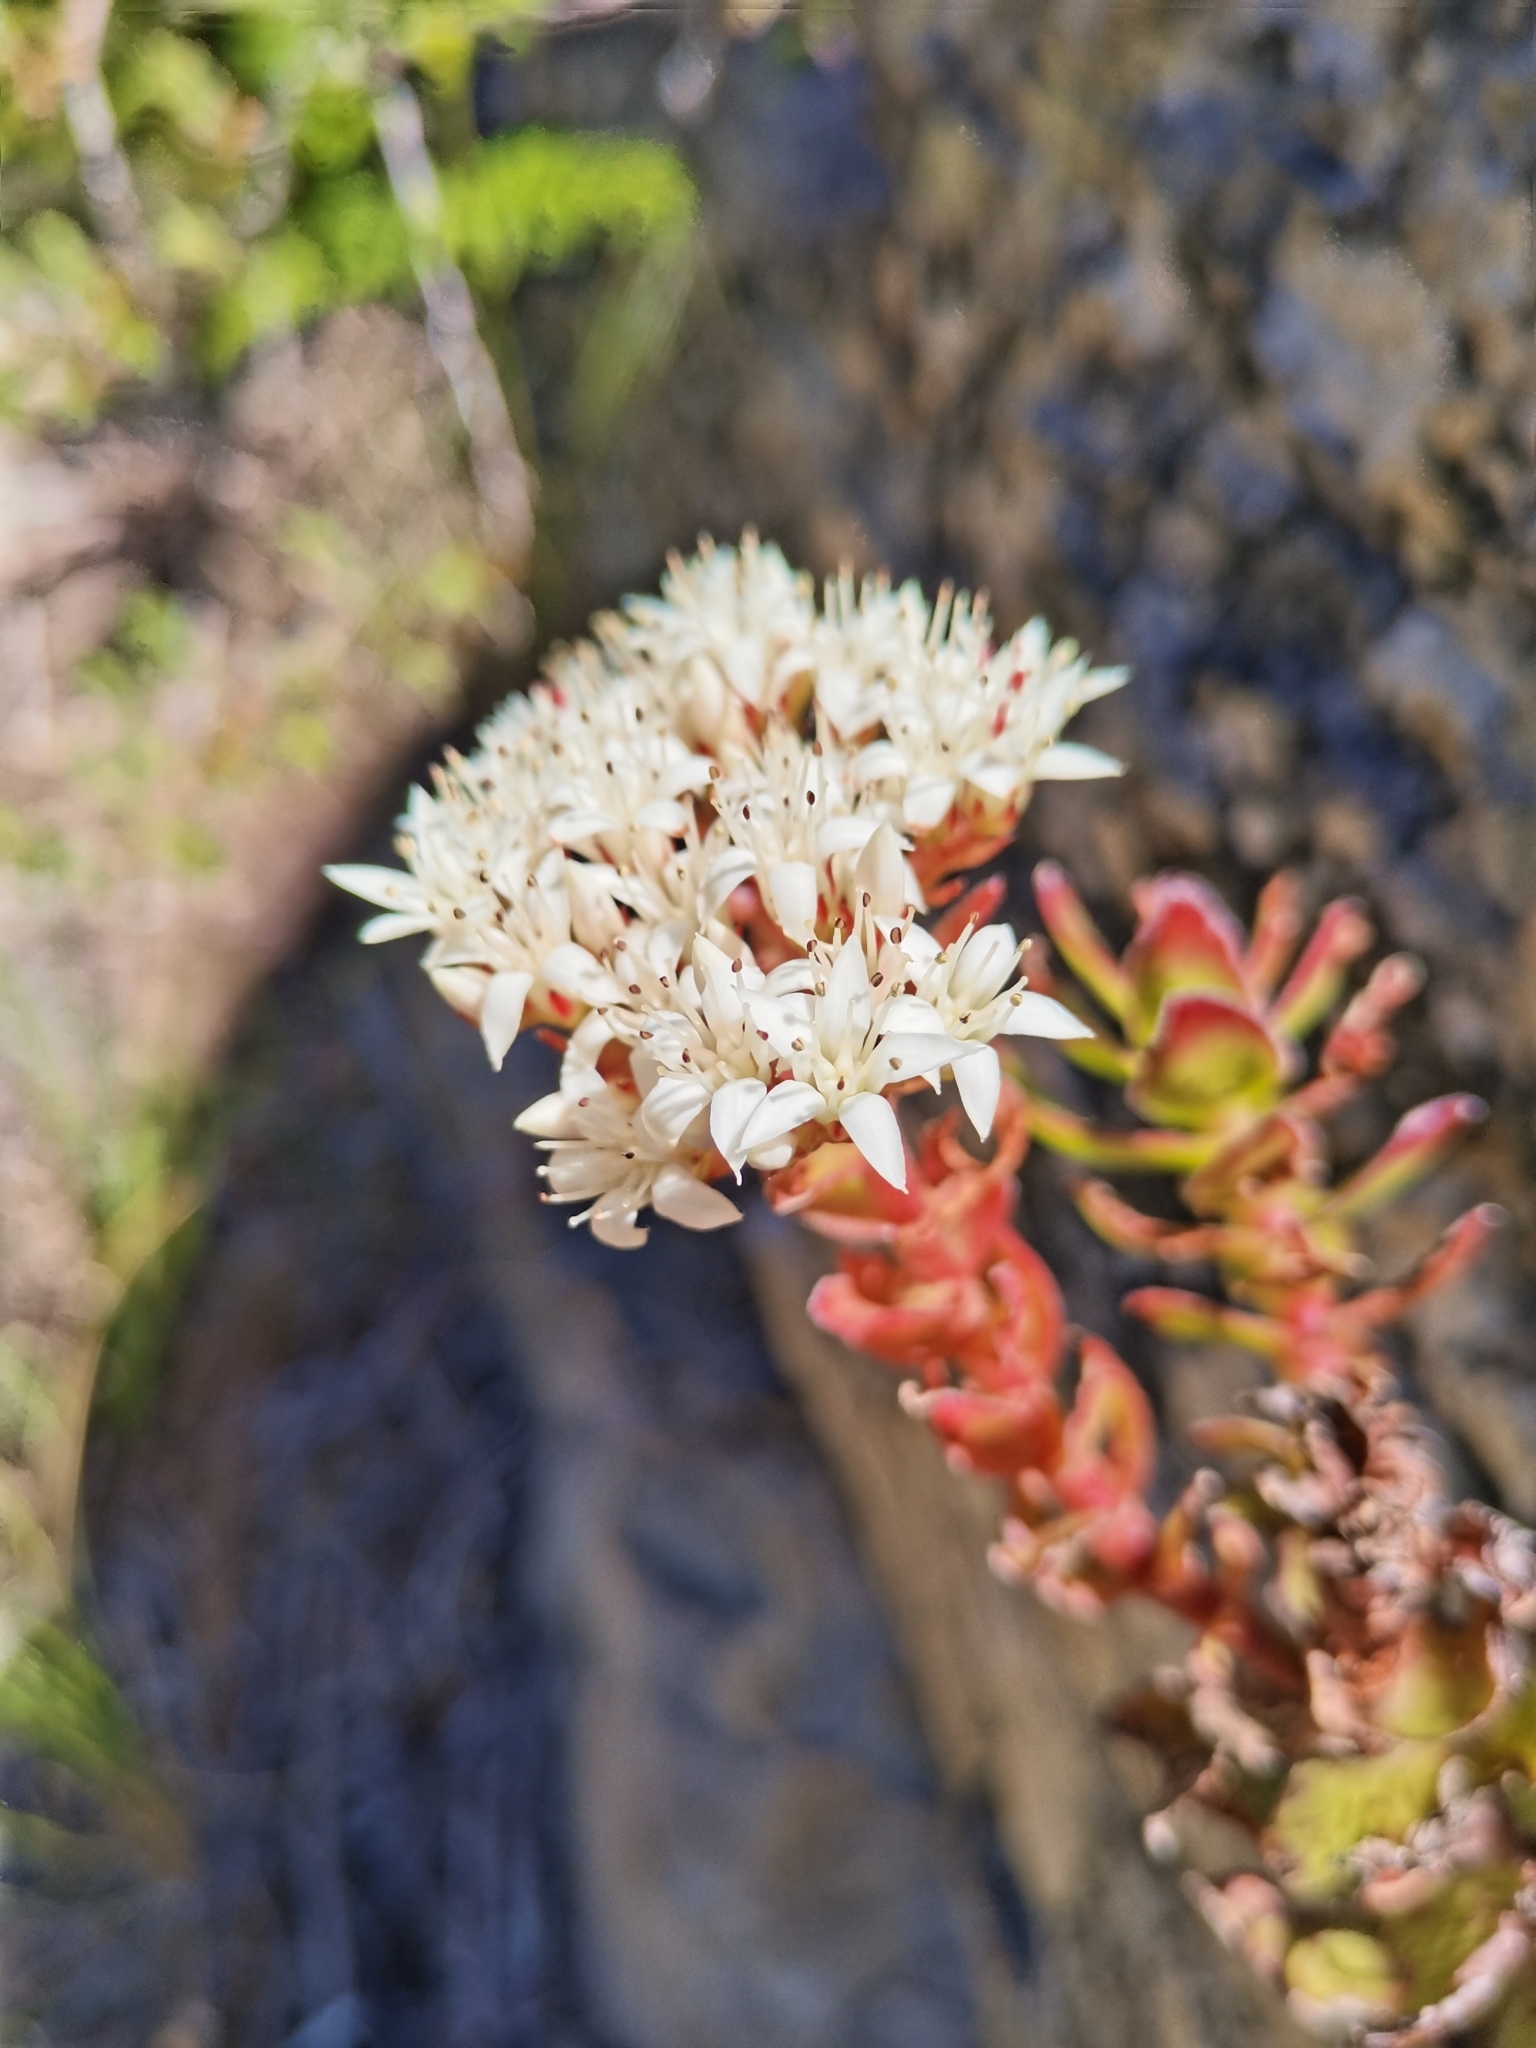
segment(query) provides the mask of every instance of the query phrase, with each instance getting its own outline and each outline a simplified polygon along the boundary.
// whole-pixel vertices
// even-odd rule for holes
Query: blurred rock
[[[1032,1964],[1004,1936],[985,1824],[939,1789],[833,1492],[764,1347],[735,1251],[660,1227],[644,1261],[605,1251],[538,1206],[527,1145],[506,1130],[511,1104],[541,1083],[549,1055],[523,1043],[502,1077],[404,957],[361,951],[340,908],[320,953],[277,985],[232,1071],[238,1102],[207,1255],[148,1438],[96,1442],[91,1508],[101,1638],[197,1829],[202,1852],[195,1982],[220,2013],[226,2048],[533,2043],[835,2043],[845,2048],[1025,2048]],[[97,1927],[97,1973],[120,1986],[121,2015],[67,2035],[73,2045],[146,2039],[127,1954]]]

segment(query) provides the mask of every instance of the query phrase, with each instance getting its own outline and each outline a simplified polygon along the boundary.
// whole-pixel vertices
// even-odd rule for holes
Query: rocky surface
[[[544,1050],[499,1078],[406,959],[361,953],[341,912],[324,949],[266,1000],[238,1064],[227,1172],[152,1434],[95,1446],[95,1610],[100,1638],[199,1841],[195,1895],[158,1925],[164,1968],[93,2009],[80,1984],[39,2016],[47,2039],[126,2044],[210,2008],[229,2044],[630,2043],[659,2048],[731,2038],[872,2048],[1018,2042],[1035,1988],[1013,1898],[980,1814],[939,1792],[894,1655],[824,1474],[758,1333],[739,1257],[662,1228],[642,1262],[569,1234],[535,1200],[528,1147],[506,1125]],[[98,1903],[93,1933],[105,1952],[146,1926],[123,1910],[128,1888]]]

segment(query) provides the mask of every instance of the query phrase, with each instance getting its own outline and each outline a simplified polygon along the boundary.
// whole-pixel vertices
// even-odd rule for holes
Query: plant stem
[[[130,282],[142,282],[149,275],[150,263],[142,213],[128,161],[119,141],[115,114],[101,75],[100,61],[113,0],[65,0],[60,42],[60,72],[65,116],[78,156],[81,181],[101,237]]]
[[[375,126],[393,196],[409,232],[413,267],[425,307],[427,341],[447,379],[468,439],[471,464],[486,520],[488,546],[515,578],[526,567],[532,536],[532,480],[521,454],[494,362],[480,334],[470,287],[443,243],[441,190],[427,146],[419,101],[407,81],[397,79],[373,99]]]

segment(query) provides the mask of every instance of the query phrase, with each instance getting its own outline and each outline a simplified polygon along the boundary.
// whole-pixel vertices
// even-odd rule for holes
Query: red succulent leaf
[[[1384,1073],[1395,1055],[1396,1046],[1385,1025],[1392,1015],[1421,990],[1425,979],[1423,965],[1411,956],[1398,953],[1379,962],[1365,986],[1352,999],[1324,1042],[1320,1062],[1323,1074],[1346,1073],[1369,1079]]]
[[[1048,933],[1068,966],[1089,991],[1118,1020],[1123,1020],[1131,1003],[1132,990],[1127,975],[1110,950],[1078,894],[1056,862],[1041,862],[1033,872],[1032,880],[1037,906]]]
[[[1140,1497],[1128,1496],[1092,1518],[1085,1532],[1085,1546],[1097,1565],[1114,1580],[1133,1581],[1155,1552],[1159,1527],[1151,1511]]]
[[[1318,1127],[1308,1118],[1295,1115],[1288,1104],[1286,1109],[1267,1115],[1243,1129],[1183,1183],[1180,1194],[1197,1216],[1229,1215],[1254,1182],[1278,1182],[1309,1188],[1325,1170]]]
[[[1144,1255],[1149,1253],[1171,1262],[1188,1262],[1222,1256],[1232,1233],[1223,1225],[1194,1226],[1148,1216],[1127,1204],[1104,1181],[1090,1180],[1075,1190],[1076,1207],[1098,1236],[1119,1249]]]
[[[994,919],[1007,894],[1006,876],[995,874],[977,882],[935,920],[931,928],[933,937],[941,948],[946,948],[959,939],[970,925],[984,926]]]
[[[845,1343],[897,1367],[924,1372],[941,1365],[957,1342],[985,1327],[993,1308],[983,1283],[962,1278],[950,1282],[901,1286],[899,1269],[880,1260],[885,1275],[875,1276],[866,1262],[850,1263],[843,1270],[817,1281],[807,1305],[812,1322]]]
[[[921,1418],[971,1470],[1008,1478],[1025,1468],[1051,1468],[1060,1453],[1063,1426],[1059,1402],[1050,1386],[1036,1383],[1000,1395],[950,1387],[926,1391],[904,1386],[901,1400],[907,1411]]]
[[[1246,983],[1255,996],[1267,996],[1273,992],[1292,957],[1303,926],[1298,877],[1286,870],[1273,875],[1260,892],[1244,965]]]
[[[1486,1119],[1487,1106],[1476,1096],[1460,1094],[1437,1098],[1417,1106],[1402,1117],[1384,1147],[1336,1191],[1324,1205],[1325,1213],[1336,1219],[1354,1219],[1378,1209],[1424,1177],[1462,1136]]]
[[[1059,1290],[1047,1263],[1011,1228],[1001,1235],[998,1260],[987,1268],[986,1277],[999,1308],[999,1317],[981,1341],[957,1346],[953,1354],[957,1363],[985,1387],[1013,1385],[1052,1376],[1059,1366],[1065,1327],[1064,1311]]]
[[[901,1191],[871,1171],[853,1143],[828,1142],[800,1155],[789,1166],[765,1179],[765,1191],[770,1207],[779,1215],[798,1215],[808,1227],[841,1243],[889,1243],[898,1227],[919,1218],[923,1209],[909,1170],[909,1191]]]
[[[1274,1361],[1286,1347],[1285,1326],[1274,1318],[1236,1309],[1187,1290],[1156,1286],[1135,1289],[1122,1300],[1123,1309],[1151,1326],[1163,1335],[1180,1342],[1233,1341]]]
[[[1281,1094],[1286,1064],[1278,1042],[1241,997],[1192,988],[1165,996],[1156,1028],[1125,1099],[1148,1121],[1190,1130],[1205,1130],[1245,1120],[1270,1108]]]
[[[946,878],[979,866],[1005,852],[1013,841],[1017,827],[1017,813],[1011,808],[995,813],[984,806],[972,807],[954,806],[937,830],[918,838],[909,857],[915,875],[929,902],[941,903],[947,900]]]
[[[1156,1458],[1156,1426],[1150,1403],[1135,1376],[1107,1343],[1091,1334],[1082,1339],[1082,1370],[1076,1397],[1063,1429],[1063,1463],[1054,1477],[1055,1490],[1068,1509],[1087,1510],[1114,1507],[1129,1499],[1140,1499],[1152,1477]]]
[[[1123,967],[1131,985],[1131,1003],[1124,1020],[1131,1042],[1145,1045],[1158,1026],[1165,997],[1180,990],[1223,991],[1246,1003],[1249,993],[1244,970],[1245,943],[1241,927],[1216,892],[1196,876],[1169,872],[1135,885],[1131,894],[1138,916],[1138,926],[1124,957]]]
[[[1429,1293],[1453,1280],[1474,1263],[1505,1219],[1505,1212],[1497,1205],[1486,1202],[1465,1213],[1452,1224],[1432,1250],[1406,1279],[1392,1286],[1373,1289],[1344,1304],[1340,1314],[1363,1331],[1398,1318]]]
[[[1311,939],[1269,1012],[1271,1024],[1298,1040],[1306,1036],[1335,1004],[1343,986],[1345,969],[1371,945],[1374,933],[1360,905],[1352,899],[1338,899],[1325,908]]]
[[[1220,1142],[1214,1134],[1165,1130],[1108,1130],[1093,1126],[1047,1098],[1033,1093],[1028,1099],[1026,1115],[1031,1133],[1059,1154],[1102,1171],[1187,1173],[1201,1166]]]

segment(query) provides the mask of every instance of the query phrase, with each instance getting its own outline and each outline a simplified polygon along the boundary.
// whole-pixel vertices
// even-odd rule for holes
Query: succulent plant
[[[1429,1172],[1484,1112],[1474,1097],[1452,1095],[1410,1110],[1377,1155],[1335,1184],[1322,1121],[1391,1062],[1390,1016],[1419,990],[1420,971],[1402,955],[1383,960],[1326,1031],[1310,1074],[1302,1043],[1340,1004],[1348,967],[1373,941],[1359,905],[1332,903],[1303,947],[1295,881],[1270,882],[1249,935],[1199,877],[1167,873],[1137,886],[1131,944],[1117,960],[1058,867],[1036,870],[1036,901],[1074,987],[1031,954],[1028,980],[1092,1026],[1093,1036],[1059,1041],[1063,1056],[1120,1086],[1139,1126],[1097,1127],[1013,1079],[992,1160],[973,1160],[944,1119],[927,1128],[901,1210],[850,1161],[825,1150],[778,1177],[771,1198],[843,1243],[840,1273],[817,1286],[810,1313],[825,1327],[912,1375],[901,1397],[944,1441],[951,1463],[1002,1479],[1008,1495],[994,1566],[1066,1610],[1085,1615],[1122,1593],[1150,1595],[1196,1625],[1189,1654],[1116,1712],[1163,1760],[1169,1796],[1145,1827],[1154,1854],[1188,1864],[1186,1884],[1218,1932],[1286,1993],[1293,2012],[1319,2034],[1381,2047],[1456,2040],[1483,2026],[1500,2048],[1536,2039],[1536,1695],[1530,1680],[1536,1613],[1536,1538],[1487,1505],[1450,1499],[1427,1430],[1397,1392],[1381,1329],[1472,1261],[1500,1219],[1489,1204],[1468,1211],[1404,1280],[1368,1286],[1360,1223]],[[1185,1219],[1143,1214],[1098,1177],[1076,1186],[1079,1211],[1109,1244],[1168,1264],[1214,1267],[1219,1296],[1156,1285],[1131,1291],[1123,1306],[1169,1339],[1236,1343],[1259,1355],[1273,1377],[1240,1414],[1194,1427],[1210,1459],[1160,1519],[1147,1500],[1158,1459],[1153,1409],[1137,1380],[1100,1338],[1079,1336],[1076,1393],[1062,1394],[1063,1320],[1055,1285],[1009,1222],[1026,1136],[1097,1168],[1174,1173]]]

